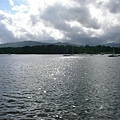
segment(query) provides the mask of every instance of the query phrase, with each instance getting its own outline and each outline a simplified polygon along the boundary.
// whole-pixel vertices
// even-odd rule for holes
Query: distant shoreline
[[[113,52],[113,47],[107,46],[100,46],[102,45],[94,46],[85,45],[87,46],[81,46],[65,45],[67,46],[63,45],[43,45],[39,46],[33,46],[17,47],[6,47],[0,48],[0,54],[112,54]],[[115,54],[120,54],[120,47],[114,47]]]

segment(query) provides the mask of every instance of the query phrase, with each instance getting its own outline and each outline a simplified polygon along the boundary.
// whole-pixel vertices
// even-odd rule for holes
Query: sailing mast
[[[115,48],[113,46],[113,54],[112,54],[107,57],[118,57],[117,53],[116,55],[115,52]]]

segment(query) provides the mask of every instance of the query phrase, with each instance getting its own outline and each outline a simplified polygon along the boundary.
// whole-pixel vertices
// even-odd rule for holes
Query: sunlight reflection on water
[[[112,120],[116,120],[120,118],[120,93],[119,95],[120,89],[120,58],[110,58],[105,55],[104,56],[98,55],[93,56],[87,55],[79,55],[64,57],[61,55],[9,55],[11,56],[5,55],[1,55],[0,60],[1,64],[0,65],[0,119],[6,118],[7,119],[38,119],[36,118],[48,120],[46,119],[72,120],[83,120],[87,119],[92,120]]]

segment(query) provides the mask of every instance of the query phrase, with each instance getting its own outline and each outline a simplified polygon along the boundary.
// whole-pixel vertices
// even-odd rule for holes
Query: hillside
[[[8,43],[0,44],[0,48],[7,47],[21,47],[30,46],[34,46],[47,45],[49,43],[43,43],[35,41],[21,41],[19,42],[14,42]]]
[[[14,42],[8,43],[0,44],[0,48],[13,47],[19,47],[32,46],[37,46],[48,45],[52,44],[53,45],[68,45],[79,46],[81,45],[77,45],[66,42],[62,42],[50,43],[46,43],[34,41],[20,41],[18,42]],[[104,44],[102,45],[113,47],[120,47],[120,43],[110,43],[106,44]]]
[[[20,47],[31,46],[35,46],[48,45],[52,44],[55,45],[71,45],[71,44],[66,42],[64,43],[60,42],[54,43],[45,43],[34,41],[22,41],[18,42],[14,42],[8,43],[0,44],[0,48],[11,47]]]
[[[107,43],[109,44],[105,44],[105,46],[116,47],[120,47],[120,43]]]

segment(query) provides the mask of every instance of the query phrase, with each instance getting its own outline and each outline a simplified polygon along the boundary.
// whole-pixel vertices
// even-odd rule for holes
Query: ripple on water
[[[94,57],[96,56],[82,55],[83,56],[64,57],[57,55],[50,56],[44,55],[45,56],[39,55],[17,55],[15,56],[9,56],[9,60],[6,55],[6,57],[0,57],[1,62],[0,66],[0,78],[1,76],[0,83],[0,98],[0,119],[4,119],[8,120],[12,119],[25,120],[34,120],[38,119],[45,120],[120,120],[120,82],[119,80],[120,76],[119,72],[120,70],[119,58],[112,60],[105,56],[101,57],[101,56]]]

